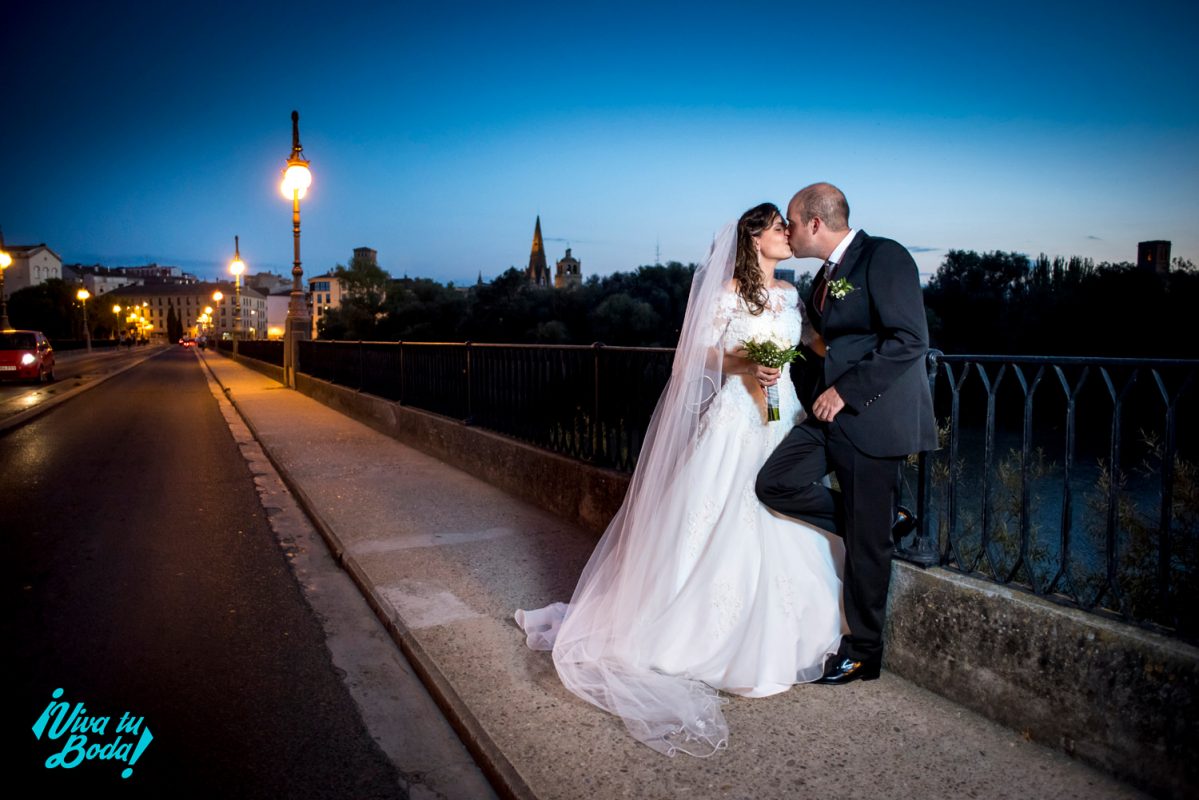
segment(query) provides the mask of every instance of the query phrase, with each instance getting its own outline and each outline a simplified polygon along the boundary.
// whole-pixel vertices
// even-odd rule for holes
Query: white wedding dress
[[[840,607],[843,546],[838,537],[768,510],[756,497],[754,487],[758,469],[803,414],[786,367],[778,383],[781,421],[767,422],[765,394],[750,375],[722,375],[720,388],[704,405],[690,439],[670,467],[666,484],[632,510],[628,499],[593,555],[570,605],[560,602],[539,610],[515,612],[531,649],[551,649],[563,684],[581,697],[622,718],[632,735],[660,752],[708,756],[727,745],[728,730],[719,706],[726,701],[716,690],[748,697],[765,697],[820,677],[826,655],[836,651],[844,628]],[[727,288],[717,292],[695,335],[715,351],[732,352],[749,339],[799,342],[801,321],[795,287],[779,285],[769,291],[769,305],[761,315],[750,314],[743,300]]]

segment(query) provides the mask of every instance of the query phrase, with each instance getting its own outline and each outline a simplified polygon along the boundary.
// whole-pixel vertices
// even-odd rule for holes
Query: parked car
[[[0,379],[14,379],[35,380],[39,382],[54,381],[55,353],[46,337],[39,331],[9,329],[0,331]]]

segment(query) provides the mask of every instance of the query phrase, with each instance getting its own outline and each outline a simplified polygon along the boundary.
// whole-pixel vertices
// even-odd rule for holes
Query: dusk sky
[[[68,263],[173,264],[209,278],[228,265],[236,233],[249,270],[290,272],[290,206],[277,189],[295,108],[315,181],[302,207],[304,271],[310,277],[347,262],[355,246],[372,246],[388,272],[464,283],[526,265],[535,217],[540,214],[551,264],[571,245],[587,277],[663,260],[700,261],[715,230],[758,201],[785,203],[797,188],[819,179],[837,183],[851,200],[851,224],[909,245],[924,273],[932,273],[950,247],[1135,261],[1138,240],[1171,239],[1174,255],[1199,260],[1199,3],[1011,2],[970,9],[967,4],[795,3],[412,4],[346,1],[341,3],[5,2],[0,17],[3,28],[0,223],[8,244],[46,243]]]

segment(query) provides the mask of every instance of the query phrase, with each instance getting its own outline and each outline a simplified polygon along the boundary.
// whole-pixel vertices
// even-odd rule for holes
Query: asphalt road
[[[370,738],[325,646],[321,625],[305,601],[263,513],[250,476],[192,353],[178,349],[149,360],[0,437],[0,528],[5,544],[3,633],[14,667],[5,734],[14,738],[8,751],[19,764],[6,775],[43,796],[58,796],[66,789],[90,791],[112,788],[121,797],[400,797],[395,769]],[[88,745],[113,742],[122,713],[142,718],[154,737],[123,780],[124,762],[96,757],[70,769],[45,767],[47,758],[64,751],[70,733],[53,740],[48,725],[39,741],[30,730],[61,687],[63,701],[85,704],[87,716],[110,716],[104,735],[90,731]],[[124,732],[122,743],[139,742],[139,736]]]

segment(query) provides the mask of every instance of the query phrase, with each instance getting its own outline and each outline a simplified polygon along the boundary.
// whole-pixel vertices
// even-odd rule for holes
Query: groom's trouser
[[[818,422],[810,416],[792,430],[759,471],[756,487],[758,497],[770,508],[842,536],[846,550],[843,597],[849,634],[843,641],[841,655],[860,661],[880,656],[893,548],[891,535],[902,457],[872,457],[856,449],[837,425]],[[840,491],[829,490],[821,481],[830,470],[836,474]]]

